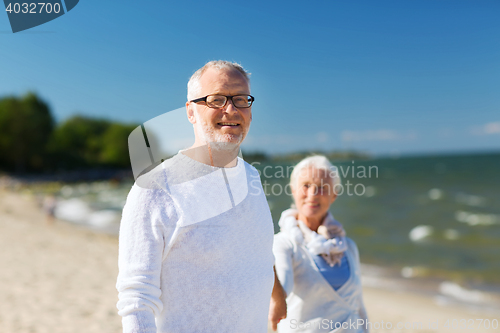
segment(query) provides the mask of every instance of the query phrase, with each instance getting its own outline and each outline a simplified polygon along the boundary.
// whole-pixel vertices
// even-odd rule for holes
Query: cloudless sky
[[[186,85],[191,74],[209,60],[222,59],[237,61],[252,73],[252,93],[255,97],[252,127],[243,148],[271,152],[284,152],[307,149],[355,149],[378,154],[500,150],[500,1],[419,0],[411,1],[290,1],[286,2],[242,1],[113,1],[81,0],[73,10],[57,19],[24,32],[12,34],[6,13],[0,13],[0,96],[24,94],[28,90],[34,91],[50,104],[57,121],[63,121],[76,113],[126,122],[142,123],[166,112],[182,107],[186,101]]]

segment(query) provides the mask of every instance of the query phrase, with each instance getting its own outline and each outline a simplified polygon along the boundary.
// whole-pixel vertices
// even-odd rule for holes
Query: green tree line
[[[56,124],[49,106],[34,93],[28,93],[21,97],[9,96],[0,99],[0,170],[10,172],[40,172],[95,168],[130,168],[130,163],[128,149],[128,137],[131,132],[139,124],[127,124],[77,115],[70,118],[61,123]]]

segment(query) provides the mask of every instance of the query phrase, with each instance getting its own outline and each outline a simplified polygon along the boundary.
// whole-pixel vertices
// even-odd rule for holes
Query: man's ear
[[[196,119],[194,113],[195,112],[193,104],[194,103],[186,102],[186,108],[188,120],[193,124],[197,123],[196,122]]]

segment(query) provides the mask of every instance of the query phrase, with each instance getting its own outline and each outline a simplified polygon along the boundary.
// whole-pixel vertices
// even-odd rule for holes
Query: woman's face
[[[307,220],[303,222],[312,222],[314,225],[308,225],[311,230],[316,230],[327,213],[330,206],[336,198],[333,186],[333,181],[327,171],[313,168],[302,169],[297,178],[295,184],[292,184],[292,193],[296,207],[299,213],[299,218]]]

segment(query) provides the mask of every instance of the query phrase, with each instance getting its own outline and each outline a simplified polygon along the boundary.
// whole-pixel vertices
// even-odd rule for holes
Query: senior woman
[[[293,170],[290,184],[294,202],[293,208],[287,210],[282,213],[279,223],[281,230],[275,237],[273,249],[277,275],[287,295],[287,318],[282,320],[278,326],[278,332],[369,332],[366,325],[367,316],[363,302],[360,278],[360,265],[358,249],[354,241],[346,237],[343,227],[329,212],[329,208],[336,198],[336,191],[341,185],[337,169],[323,156],[317,155],[302,160]]]

